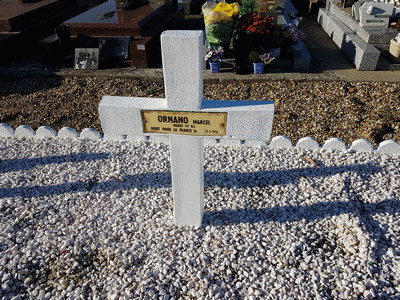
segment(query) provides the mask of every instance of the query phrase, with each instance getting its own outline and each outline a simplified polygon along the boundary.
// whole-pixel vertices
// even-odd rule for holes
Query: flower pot
[[[392,39],[390,43],[390,47],[389,50],[391,60],[396,63],[400,63],[400,43],[398,42],[394,39]]]
[[[262,74],[264,70],[265,64],[263,63],[253,63],[254,74]]]
[[[211,73],[219,73],[220,67],[221,62],[210,62],[210,67]]]

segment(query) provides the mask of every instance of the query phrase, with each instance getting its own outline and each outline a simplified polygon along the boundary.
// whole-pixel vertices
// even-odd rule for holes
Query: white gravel
[[[324,299],[400,299],[400,157],[371,153],[323,152],[293,149],[285,150],[236,147],[205,147],[205,214],[202,228],[175,227],[172,206],[169,146],[157,144],[76,140],[5,139],[0,138],[0,299]]]

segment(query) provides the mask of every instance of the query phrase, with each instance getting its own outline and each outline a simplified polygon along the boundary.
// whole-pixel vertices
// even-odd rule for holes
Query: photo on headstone
[[[99,55],[99,49],[97,48],[76,48],[75,51],[75,64],[74,68],[76,69],[83,70],[94,70],[98,69]]]

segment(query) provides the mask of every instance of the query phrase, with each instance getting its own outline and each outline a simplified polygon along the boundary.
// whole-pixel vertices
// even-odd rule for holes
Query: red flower
[[[252,13],[250,14],[246,14],[239,18],[237,26],[237,30],[246,31],[248,31],[262,35],[267,35],[274,26],[274,19],[271,17],[266,17],[259,15],[256,13]]]

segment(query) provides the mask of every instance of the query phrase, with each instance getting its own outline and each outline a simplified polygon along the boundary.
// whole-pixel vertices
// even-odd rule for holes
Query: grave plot
[[[183,17],[183,9],[178,10],[175,1],[171,0],[129,1],[125,1],[121,7],[120,1],[114,0],[110,0],[94,8],[63,23],[69,26],[72,40],[80,34],[94,38],[105,39],[114,39],[112,43],[118,43],[123,39],[129,39],[126,52],[120,58],[125,59],[131,66],[140,67],[147,67],[161,63],[160,42],[160,35],[162,31],[176,27],[179,23],[179,19]],[[119,55],[114,51],[115,56]]]
[[[335,43],[355,66],[359,70],[400,70],[400,64],[392,62],[389,58],[389,53],[390,41],[398,34],[398,30],[389,25],[399,16],[400,8],[392,3],[380,3],[361,0],[356,2],[351,6],[343,8],[340,4],[335,1],[327,1],[327,8],[320,8],[318,15],[318,22]]]
[[[240,5],[240,10],[247,12],[232,23],[236,24],[228,52],[227,47],[221,44],[228,42],[225,39],[226,28],[229,22],[224,18],[218,17],[214,17],[214,13],[225,9],[208,3],[203,6],[203,12],[206,26],[207,41],[211,48],[217,49],[218,39],[225,51],[221,64],[221,69],[224,71],[233,67],[233,72],[237,74],[246,74],[251,73],[253,59],[249,54],[255,51],[259,54],[269,53],[274,59],[266,65],[267,72],[275,72],[285,70],[306,70],[310,68],[311,61],[311,57],[302,40],[305,37],[292,39],[288,29],[298,32],[297,28],[299,21],[293,17],[298,16],[298,12],[290,0],[281,0],[277,1],[266,1],[274,3],[272,11],[267,12],[254,10],[254,6],[244,9],[244,5]]]
[[[53,0],[0,0],[0,55],[2,58],[0,62],[2,65],[8,63],[13,59],[25,57],[31,55],[33,51],[37,51],[36,43],[42,39],[54,34],[54,28],[67,19],[101,3],[101,0],[95,0],[91,1],[87,0],[81,1]]]

